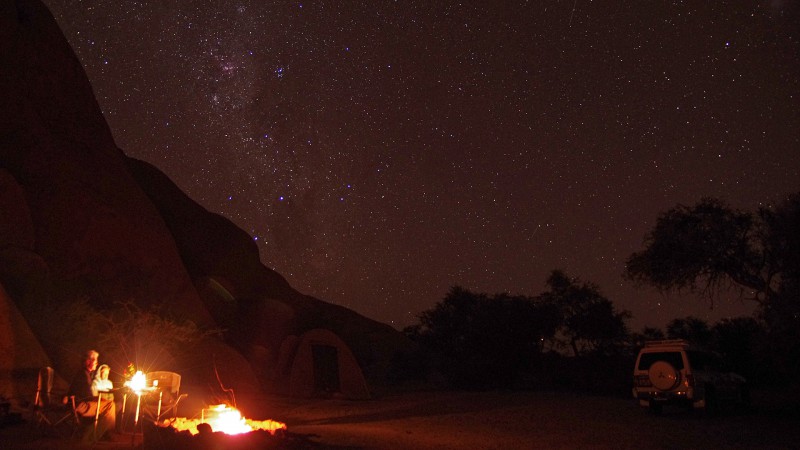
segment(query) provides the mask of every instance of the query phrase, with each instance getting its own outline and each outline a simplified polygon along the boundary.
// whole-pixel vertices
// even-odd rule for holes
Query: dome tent
[[[368,399],[370,395],[362,370],[352,352],[341,338],[330,330],[317,328],[306,332],[299,337],[288,336],[281,347],[281,362],[280,373],[284,375],[281,384],[288,387],[289,394],[296,397],[312,397],[339,396],[349,399]]]

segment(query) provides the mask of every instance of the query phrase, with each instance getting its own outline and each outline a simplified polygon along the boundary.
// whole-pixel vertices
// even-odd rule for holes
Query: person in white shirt
[[[93,396],[103,395],[103,400],[112,399],[113,401],[113,394],[111,394],[113,387],[113,383],[108,378],[110,371],[110,366],[103,364],[98,367],[91,386]]]

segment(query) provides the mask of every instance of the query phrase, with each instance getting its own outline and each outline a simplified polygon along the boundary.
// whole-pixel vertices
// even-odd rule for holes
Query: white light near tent
[[[132,378],[124,383],[124,386],[128,387],[132,391],[138,395],[142,394],[146,387],[146,378],[145,374],[141,371],[137,371],[132,377]]]

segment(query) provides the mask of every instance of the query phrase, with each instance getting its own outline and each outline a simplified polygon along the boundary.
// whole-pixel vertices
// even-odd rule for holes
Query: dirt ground
[[[545,392],[500,392],[478,393],[450,392],[415,392],[382,396],[368,401],[326,400],[302,400],[283,398],[263,398],[263,411],[250,418],[280,420],[288,425],[288,438],[297,444],[293,448],[374,450],[385,449],[587,449],[665,449],[688,448],[790,449],[800,446],[800,417],[795,406],[760,400],[757,394],[752,409],[729,407],[714,415],[667,408],[661,416],[651,415],[628,399]],[[30,434],[28,425],[22,424],[0,428],[0,449],[70,449],[69,442]],[[142,448],[140,441],[132,441],[129,436],[118,436],[116,442],[97,444],[96,449]]]
[[[756,448],[764,449],[797,448],[800,444],[800,418],[770,404],[756,405],[753,411],[729,406],[713,417],[702,413],[667,408],[661,416],[653,416],[628,399],[586,396],[562,393],[437,393],[406,394],[357,403],[337,401],[312,402],[287,406],[279,420],[286,422],[291,432],[317,436],[319,441],[342,448],[369,449],[560,449],[591,448],[595,449]]]

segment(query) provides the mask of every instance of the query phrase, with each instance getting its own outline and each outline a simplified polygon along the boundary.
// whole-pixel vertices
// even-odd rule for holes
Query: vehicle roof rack
[[[673,346],[679,346],[688,347],[689,345],[688,341],[684,339],[670,339],[668,340],[657,340],[649,341],[645,342],[645,347]]]

